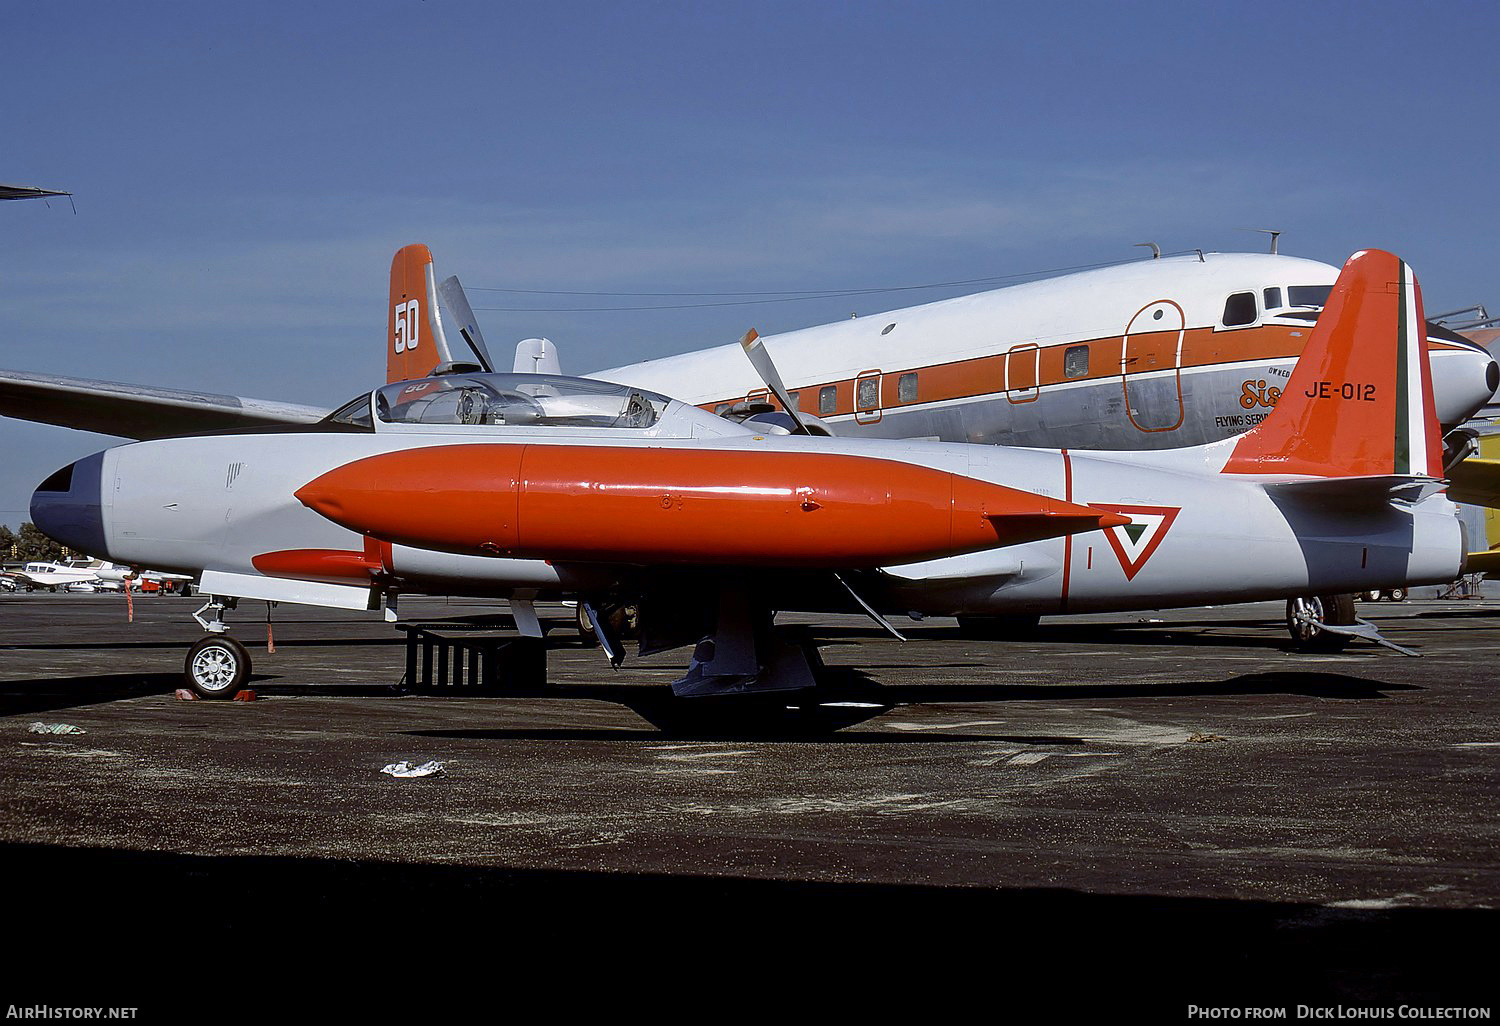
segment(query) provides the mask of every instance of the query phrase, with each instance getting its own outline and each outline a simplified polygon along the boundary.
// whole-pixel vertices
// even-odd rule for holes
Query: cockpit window
[[[1227,298],[1222,320],[1225,327],[1241,326],[1255,323],[1257,316],[1256,297],[1252,291],[1233,294]]]
[[[1264,308],[1268,311],[1279,309],[1282,305],[1281,296],[1283,291],[1278,287],[1270,287],[1263,290],[1263,302]]]
[[[364,394],[346,404],[325,418],[325,423],[344,425],[357,428],[373,429],[370,398],[369,394]]]
[[[651,391],[606,382],[552,375],[482,374],[454,374],[386,385],[375,393],[376,416],[384,423],[477,426],[529,425],[643,429],[655,425],[671,400]]]
[[[1294,307],[1325,307],[1333,285],[1321,285],[1319,286],[1292,286],[1288,288],[1288,305]]]

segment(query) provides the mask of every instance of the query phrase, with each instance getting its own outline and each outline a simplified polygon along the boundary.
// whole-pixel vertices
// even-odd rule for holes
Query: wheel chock
[[[192,690],[185,688],[180,688],[175,690],[175,697],[181,701],[188,701],[199,700],[199,696]]]
[[[237,692],[233,697],[233,701],[238,702],[252,702],[257,700],[257,695],[255,691],[246,689]]]

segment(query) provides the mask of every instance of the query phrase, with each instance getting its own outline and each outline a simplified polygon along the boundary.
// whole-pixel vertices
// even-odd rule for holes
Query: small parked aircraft
[[[98,585],[101,581],[100,570],[110,565],[101,560],[85,558],[60,562],[43,560],[27,562],[14,576],[20,586],[28,590],[43,588],[53,591],[73,585]]]

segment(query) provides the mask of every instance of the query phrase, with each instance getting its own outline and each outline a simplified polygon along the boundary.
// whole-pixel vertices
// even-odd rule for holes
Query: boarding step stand
[[[427,694],[473,694],[506,695],[533,694],[545,687],[547,666],[545,643],[543,638],[520,636],[495,623],[463,621],[402,621],[394,626],[406,633],[404,689]]]
[[[1393,642],[1383,637],[1374,623],[1358,617],[1353,625],[1333,625],[1325,623],[1299,610],[1295,615],[1299,621],[1316,627],[1327,632],[1364,639],[1411,657],[1421,657],[1421,653]]]

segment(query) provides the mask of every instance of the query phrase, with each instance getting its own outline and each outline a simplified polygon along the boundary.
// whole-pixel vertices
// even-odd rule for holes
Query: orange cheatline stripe
[[[883,410],[1004,393],[1006,355],[1010,348],[984,356],[883,372],[879,408]],[[1310,327],[1267,325],[1233,330],[1234,353],[1224,354],[1225,332],[1207,328],[1190,328],[1183,332],[1181,370],[1267,359],[1294,359],[1300,354]],[[1072,341],[1041,347],[1039,372],[1028,348],[1025,352],[1025,388],[1037,385],[1043,390],[1059,384],[1119,379],[1123,335]],[[848,378],[787,387],[797,394],[798,411],[824,417],[850,415],[859,412],[855,407],[855,383],[863,373]],[[1082,345],[1091,347],[1089,373],[1069,378],[1064,373],[1065,351]],[[918,373],[918,397],[913,401],[901,402],[897,392],[901,374]],[[764,388],[698,405],[711,412],[718,406],[763,397]],[[818,392],[828,387],[836,388],[836,407],[830,413],[819,413]],[[1169,336],[1175,350],[1177,330],[1133,335],[1132,339],[1149,353],[1154,335]],[[1140,368],[1141,373],[1171,368],[1169,364]]]

